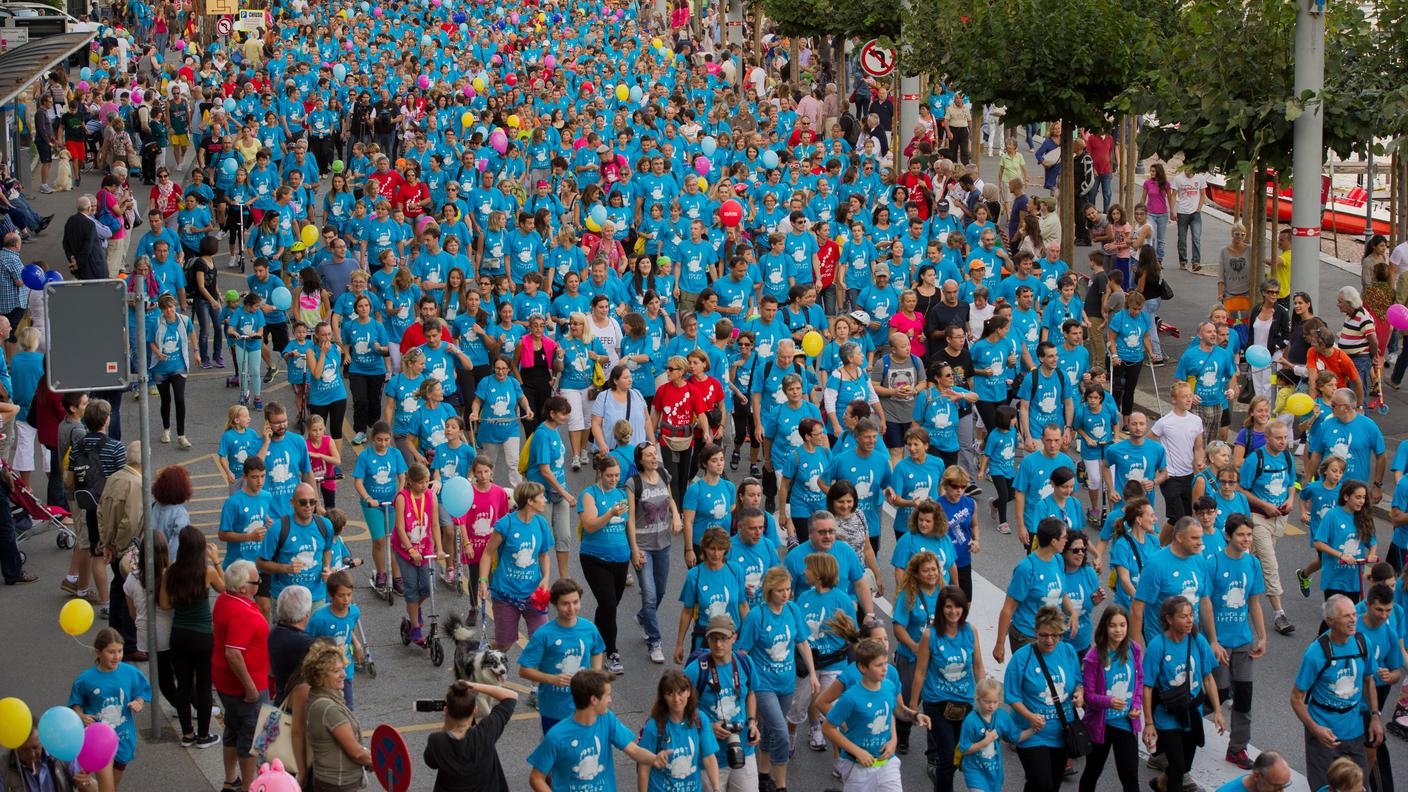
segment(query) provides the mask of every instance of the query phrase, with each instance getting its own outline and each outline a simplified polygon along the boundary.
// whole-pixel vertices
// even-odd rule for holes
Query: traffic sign
[[[80,281],[71,280],[48,283],[45,287],[48,320],[44,325],[47,336],[49,388],[56,392],[111,390],[125,387],[130,380],[127,362],[129,358],[126,313],[127,295],[124,283],[117,279]]]
[[[412,772],[412,767],[407,747],[399,732],[389,725],[383,724],[374,729],[371,742],[374,765],[374,775],[387,792],[405,792],[409,788]]]
[[[888,76],[894,71],[896,63],[896,55],[893,49],[881,46],[877,40],[871,40],[862,47],[860,55],[860,63],[862,70],[873,77],[880,78]]]
[[[233,19],[228,16],[222,16],[217,22],[216,28],[218,35],[224,36],[228,36],[232,33],[234,25]]]

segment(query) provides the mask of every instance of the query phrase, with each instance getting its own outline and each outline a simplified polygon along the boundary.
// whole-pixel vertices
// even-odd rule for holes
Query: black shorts
[[[286,321],[281,323],[269,324],[265,325],[264,338],[271,346],[271,348],[277,358],[288,345],[289,341],[289,325]]]
[[[53,160],[53,149],[48,140],[41,136],[37,136],[35,140],[39,161],[44,164],[50,164]]]
[[[101,542],[97,514],[95,510],[88,510],[84,509],[82,512],[84,516],[88,545],[90,554],[96,556],[101,554]]]

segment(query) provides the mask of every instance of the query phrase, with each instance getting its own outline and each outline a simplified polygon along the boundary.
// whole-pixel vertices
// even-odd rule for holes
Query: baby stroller
[[[9,489],[13,518],[15,522],[17,541],[21,543],[34,536],[42,535],[49,527],[56,531],[55,544],[61,550],[72,549],[76,543],[76,533],[63,521],[70,517],[70,511],[61,507],[45,506],[24,483],[19,476],[7,462],[0,460],[0,485]]]

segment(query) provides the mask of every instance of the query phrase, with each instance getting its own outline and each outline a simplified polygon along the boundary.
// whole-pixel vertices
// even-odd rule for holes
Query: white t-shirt
[[[1408,241],[1404,241],[1395,247],[1390,254],[1389,261],[1397,268],[1398,276],[1408,271]]]
[[[1196,415],[1190,412],[1180,416],[1171,412],[1163,416],[1153,425],[1151,434],[1162,443],[1165,449],[1169,475],[1174,477],[1191,475],[1193,471],[1193,453],[1197,439],[1203,434],[1203,420]]]
[[[1179,172],[1169,181],[1175,193],[1176,200],[1175,207],[1178,214],[1191,214],[1198,211],[1200,198],[1206,187],[1206,181],[1204,176],[1200,174],[1189,175]]]

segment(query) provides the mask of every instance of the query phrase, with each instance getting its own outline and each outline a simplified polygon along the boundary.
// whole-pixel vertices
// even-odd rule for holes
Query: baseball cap
[[[968,269],[971,270],[981,268],[985,268],[986,264],[982,260],[978,259],[973,259],[969,261]]]
[[[736,635],[736,628],[733,620],[728,614],[719,614],[711,617],[707,624],[706,631],[706,637],[718,634],[730,637]]]
[[[936,209],[939,211],[948,211],[950,208],[950,202],[946,199],[940,199],[936,204]]]
[[[874,265],[872,269],[873,275],[877,277],[881,275],[890,276],[890,269],[889,265],[882,262],[879,262]]]

